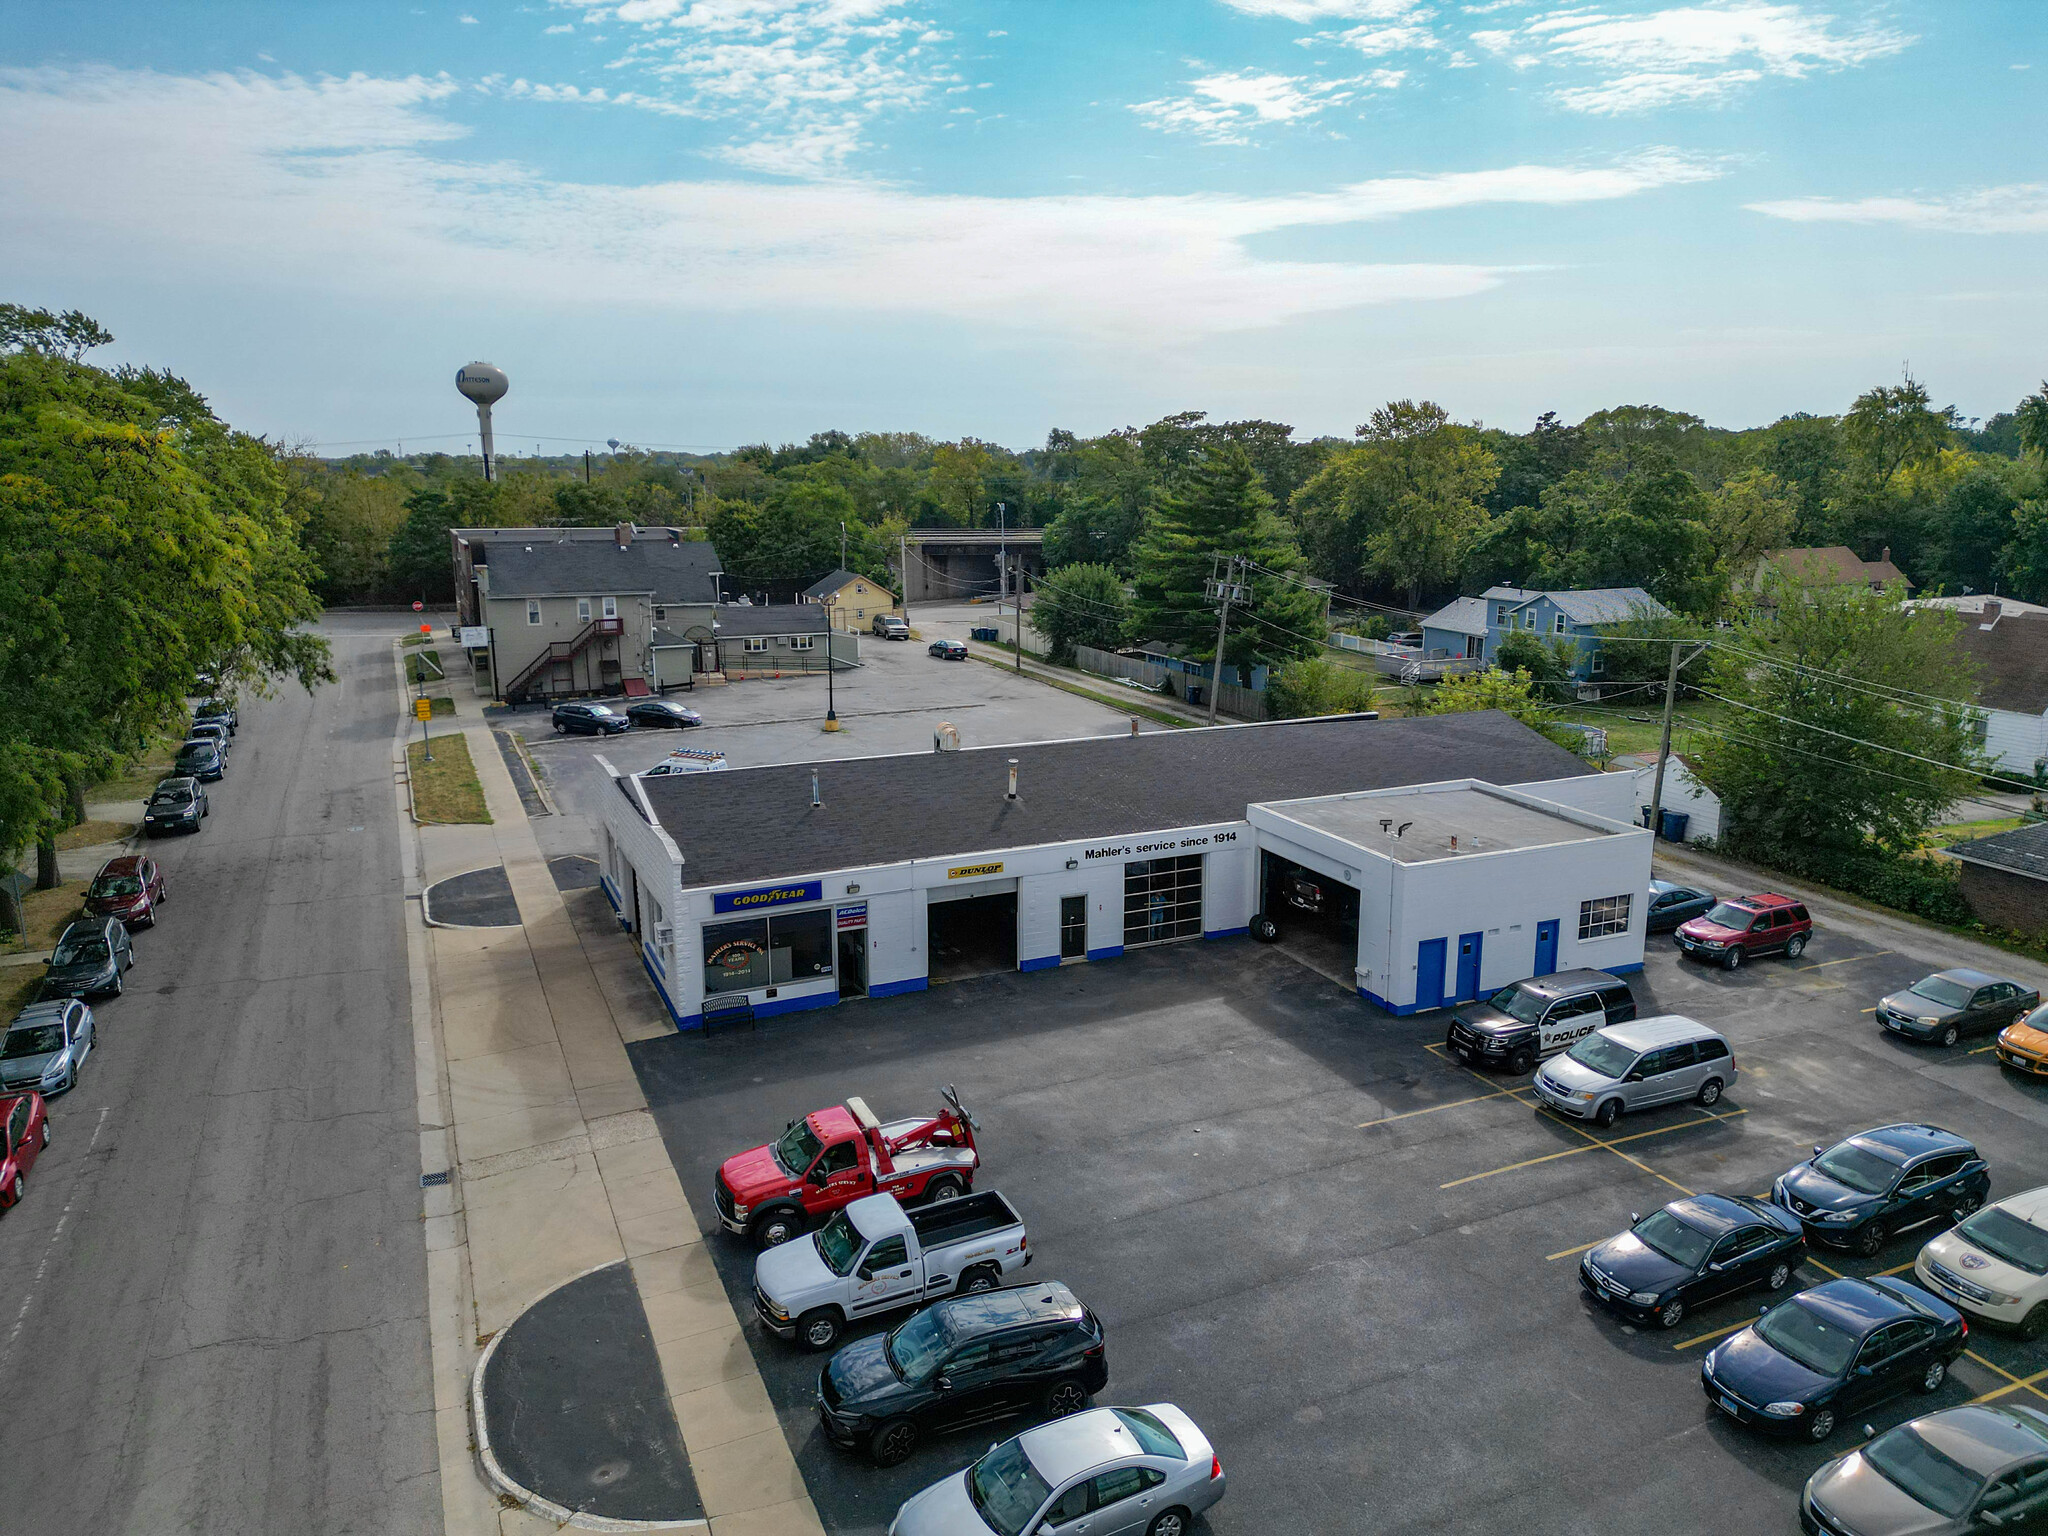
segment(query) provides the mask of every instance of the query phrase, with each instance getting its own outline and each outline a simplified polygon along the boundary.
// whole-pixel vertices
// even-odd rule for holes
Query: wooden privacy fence
[[[1101,676],[1131,680],[1151,691],[1185,700],[1189,684],[1196,688],[1206,703],[1210,685],[1208,677],[1086,646],[1076,646],[1077,665],[1083,670]],[[1217,692],[1219,711],[1242,720],[1267,719],[1266,694],[1226,681]]]

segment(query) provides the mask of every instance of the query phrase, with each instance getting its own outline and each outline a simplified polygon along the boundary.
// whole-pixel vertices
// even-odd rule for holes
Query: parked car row
[[[668,699],[643,699],[628,705],[622,712],[604,703],[582,701],[559,704],[553,707],[550,724],[557,734],[609,735],[622,733],[636,727],[659,729],[683,729],[702,725],[702,717],[698,712]]]
[[[937,1115],[882,1123],[860,1098],[791,1121],[780,1138],[725,1160],[715,1178],[712,1198],[722,1226],[755,1242],[755,1312],[767,1331],[811,1351],[835,1350],[820,1374],[816,1404],[826,1439],[883,1467],[900,1465],[929,1437],[1027,1413],[1047,1417],[904,1502],[888,1528],[892,1536],[1015,1536],[1044,1531],[1184,1536],[1193,1518],[1222,1498],[1226,1480],[1215,1447],[1186,1413],[1174,1405],[1091,1407],[1109,1380],[1106,1334],[1099,1316],[1059,1281],[1005,1284],[1034,1261],[1022,1217],[999,1192],[971,1190],[980,1161],[975,1120],[950,1086]],[[842,1342],[855,1325],[908,1312],[892,1329]]]

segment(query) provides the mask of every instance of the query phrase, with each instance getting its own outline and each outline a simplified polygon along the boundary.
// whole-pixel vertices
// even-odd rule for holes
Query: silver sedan
[[[1902,1424],[1821,1468],[1806,1484],[1801,1525],[1832,1536],[1960,1536],[2048,1518],[2048,1414],[2023,1406],[1973,1404],[1945,1410]]]
[[[970,1467],[927,1488],[902,1505],[888,1531],[893,1536],[1033,1536],[1039,1532],[1085,1530],[1088,1536],[1185,1536],[1194,1516],[1219,1501],[1225,1490],[1225,1475],[1210,1441],[1181,1409],[1167,1403],[1138,1408],[1098,1408],[1040,1425],[994,1447]]]

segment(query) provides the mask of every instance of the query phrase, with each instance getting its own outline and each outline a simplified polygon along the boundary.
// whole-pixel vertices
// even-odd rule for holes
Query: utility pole
[[[1023,649],[1022,637],[1024,569],[1021,555],[1016,572],[1016,578],[1015,670],[1021,677]]]
[[[909,584],[909,572],[907,552],[907,536],[899,536],[899,574],[902,590],[901,598],[903,618],[907,629],[910,623],[910,610],[908,594]]]
[[[1681,667],[1700,655],[1707,647],[1702,643],[1681,661],[1680,650],[1686,642],[1674,639],[1671,646],[1662,717],[1660,745],[1653,782],[1653,793],[1650,808],[1649,828],[1654,838],[1660,834],[1663,787],[1672,734],[1677,682]]]
[[[1240,573],[1241,557],[1231,556],[1225,564],[1223,580],[1210,580],[1208,595],[1214,598],[1220,597],[1219,623],[1208,708],[1208,724],[1216,724],[1229,611],[1233,598],[1244,594],[1244,588],[1236,579]]]
[[[586,449],[583,454],[586,474],[586,486],[592,482],[592,455],[590,450]]]

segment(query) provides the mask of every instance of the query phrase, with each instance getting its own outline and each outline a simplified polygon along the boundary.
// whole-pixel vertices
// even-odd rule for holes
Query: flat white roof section
[[[1263,809],[1399,863],[1414,864],[1483,854],[1602,840],[1616,835],[1616,830],[1486,788],[1448,787],[1268,803]]]

